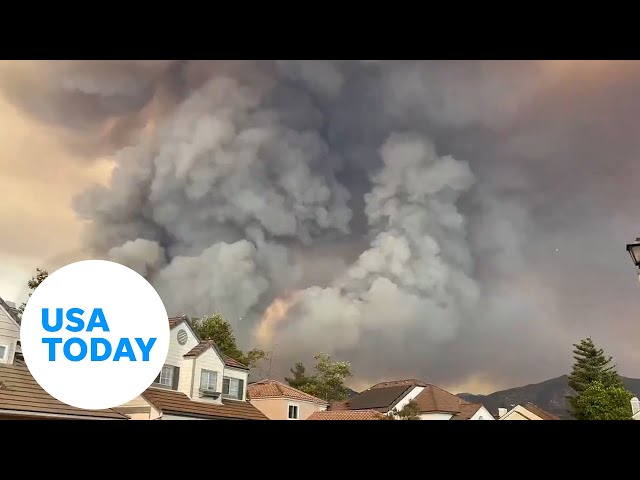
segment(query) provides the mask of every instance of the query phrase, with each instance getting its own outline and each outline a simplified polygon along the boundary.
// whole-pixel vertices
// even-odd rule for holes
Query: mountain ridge
[[[493,415],[497,414],[499,408],[511,408],[516,405],[530,402],[564,420],[571,420],[572,418],[568,412],[566,396],[573,393],[568,384],[568,374],[540,382],[498,391],[485,395],[466,393],[457,393],[458,396],[473,403],[482,403]],[[621,377],[626,388],[635,395],[640,397],[640,379]]]

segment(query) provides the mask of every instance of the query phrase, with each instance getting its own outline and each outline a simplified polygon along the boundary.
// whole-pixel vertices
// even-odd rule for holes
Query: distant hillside
[[[491,413],[496,414],[499,408],[509,408],[513,405],[531,402],[539,407],[564,419],[571,419],[567,409],[566,396],[572,393],[567,384],[567,374],[540,383],[523,386],[500,391],[487,395],[478,395],[467,393],[462,393],[457,395],[468,401],[483,404]],[[640,379],[621,377],[628,390],[640,398]]]

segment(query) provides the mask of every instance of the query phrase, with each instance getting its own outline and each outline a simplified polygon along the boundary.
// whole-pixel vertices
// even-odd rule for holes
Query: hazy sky
[[[640,377],[640,357],[635,340],[640,333],[635,311],[639,285],[624,245],[640,234],[636,209],[639,153],[640,62],[395,62],[379,61],[177,62],[0,62],[0,219],[0,297],[21,302],[26,297],[25,283],[37,265],[51,269],[86,256],[110,258],[136,269],[158,288],[171,314],[200,315],[219,310],[233,322],[243,345],[256,344],[276,351],[276,373],[283,374],[296,359],[307,361],[318,350],[353,362],[355,387],[393,378],[418,377],[453,389],[479,392],[540,381],[569,371],[572,343],[589,334],[615,358],[623,375]],[[283,298],[282,318],[264,320],[263,313],[276,298]]]

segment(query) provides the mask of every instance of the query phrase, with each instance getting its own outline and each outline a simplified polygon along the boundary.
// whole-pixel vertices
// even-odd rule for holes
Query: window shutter
[[[213,376],[212,385],[212,389],[215,391],[217,391],[217,372],[212,372],[212,378]]]
[[[200,389],[202,390],[206,389],[207,383],[207,378],[206,371],[202,370],[201,371],[201,376],[200,385]]]
[[[178,389],[178,385],[180,369],[179,367],[174,367],[172,389],[176,390]]]
[[[243,400],[244,392],[244,382],[241,378],[238,382],[238,398],[239,400]]]
[[[227,378],[223,378],[223,394],[227,395],[229,394],[230,380]]]

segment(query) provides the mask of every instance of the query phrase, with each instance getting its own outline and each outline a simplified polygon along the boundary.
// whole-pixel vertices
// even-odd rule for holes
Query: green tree
[[[421,411],[420,408],[415,400],[410,400],[402,409],[398,411],[397,409],[392,410],[389,415],[385,415],[380,419],[387,420],[420,420]]]
[[[307,375],[305,366],[299,362],[291,369],[293,377],[285,379],[289,385],[293,387],[322,399],[328,402],[345,400],[348,397],[349,391],[344,385],[345,379],[351,375],[350,366],[349,362],[344,362],[332,361],[329,355],[323,353],[319,353],[314,356],[316,362],[313,375]]]
[[[313,381],[314,379],[306,375],[306,368],[302,362],[297,362],[290,370],[293,376],[291,377],[285,377],[285,381],[292,387],[304,391],[305,388],[309,388],[309,386]]]
[[[631,398],[633,398],[633,394],[628,391],[621,385],[606,385],[599,380],[596,380],[579,395],[575,400],[575,418],[579,420],[632,420]]]
[[[191,319],[192,326],[201,339],[206,340],[213,340],[216,344],[219,350],[224,354],[246,365],[250,368],[255,368],[261,360],[266,357],[266,353],[259,349],[253,349],[245,353],[238,348],[235,335],[229,322],[224,319],[219,313],[203,317]]]
[[[603,349],[596,346],[590,337],[589,337],[572,346],[576,347],[573,351],[575,361],[568,379],[568,385],[576,393],[567,397],[571,414],[577,419],[592,419],[591,415],[600,407],[589,408],[590,401],[596,401],[603,405],[609,405],[611,402],[602,402],[603,395],[613,394],[612,402],[617,400],[621,391],[627,392],[620,377],[617,373],[615,365],[611,365],[612,357],[605,355]],[[628,406],[630,412],[630,402]]]
[[[47,278],[49,274],[47,270],[38,268],[36,268],[36,273],[27,283],[29,290],[30,288],[29,299],[33,293],[38,286]],[[23,303],[18,309],[21,315],[23,313],[27,303]]]

